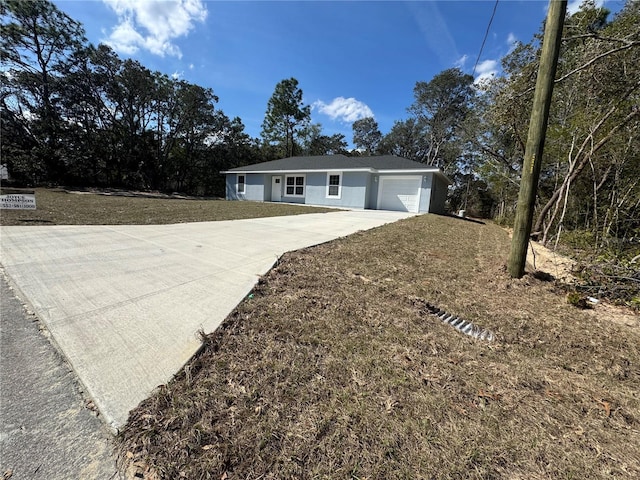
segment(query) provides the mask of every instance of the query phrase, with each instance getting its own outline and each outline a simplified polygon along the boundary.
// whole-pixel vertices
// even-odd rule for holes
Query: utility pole
[[[531,231],[533,215],[549,113],[565,15],[566,13],[567,0],[550,0],[546,23],[530,121],[521,178],[520,188],[514,224],[514,229],[508,263],[508,270],[512,278],[521,278],[524,273],[528,244]]]

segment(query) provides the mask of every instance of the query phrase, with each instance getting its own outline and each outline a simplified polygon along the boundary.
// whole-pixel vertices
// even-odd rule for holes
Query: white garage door
[[[405,211],[417,213],[419,209],[420,193],[422,176],[385,177],[380,177],[377,208],[384,210]]]

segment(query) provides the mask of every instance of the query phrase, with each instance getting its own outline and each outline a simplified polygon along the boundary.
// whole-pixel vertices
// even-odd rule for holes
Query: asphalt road
[[[13,480],[112,479],[120,478],[116,470],[112,436],[84,396],[79,383],[71,369],[48,339],[46,331],[34,315],[28,314],[7,284],[4,274],[0,273],[0,475]]]

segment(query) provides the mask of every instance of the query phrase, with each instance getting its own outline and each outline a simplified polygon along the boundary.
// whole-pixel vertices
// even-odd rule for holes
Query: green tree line
[[[2,20],[2,38],[0,46],[3,63],[1,97],[2,158],[15,182],[30,185],[56,184],[162,190],[201,194],[219,193],[224,185],[218,171],[258,160],[256,143],[244,131],[244,126],[239,118],[230,118],[214,105],[219,100],[212,90],[150,70],[134,60],[121,58],[107,45],[93,46],[87,42],[82,26],[46,0],[31,1],[3,1],[0,5]]]

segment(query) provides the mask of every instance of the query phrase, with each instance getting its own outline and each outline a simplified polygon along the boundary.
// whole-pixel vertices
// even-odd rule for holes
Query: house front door
[[[278,176],[272,176],[271,200],[271,201],[276,202],[280,202],[282,197],[282,177]]]

